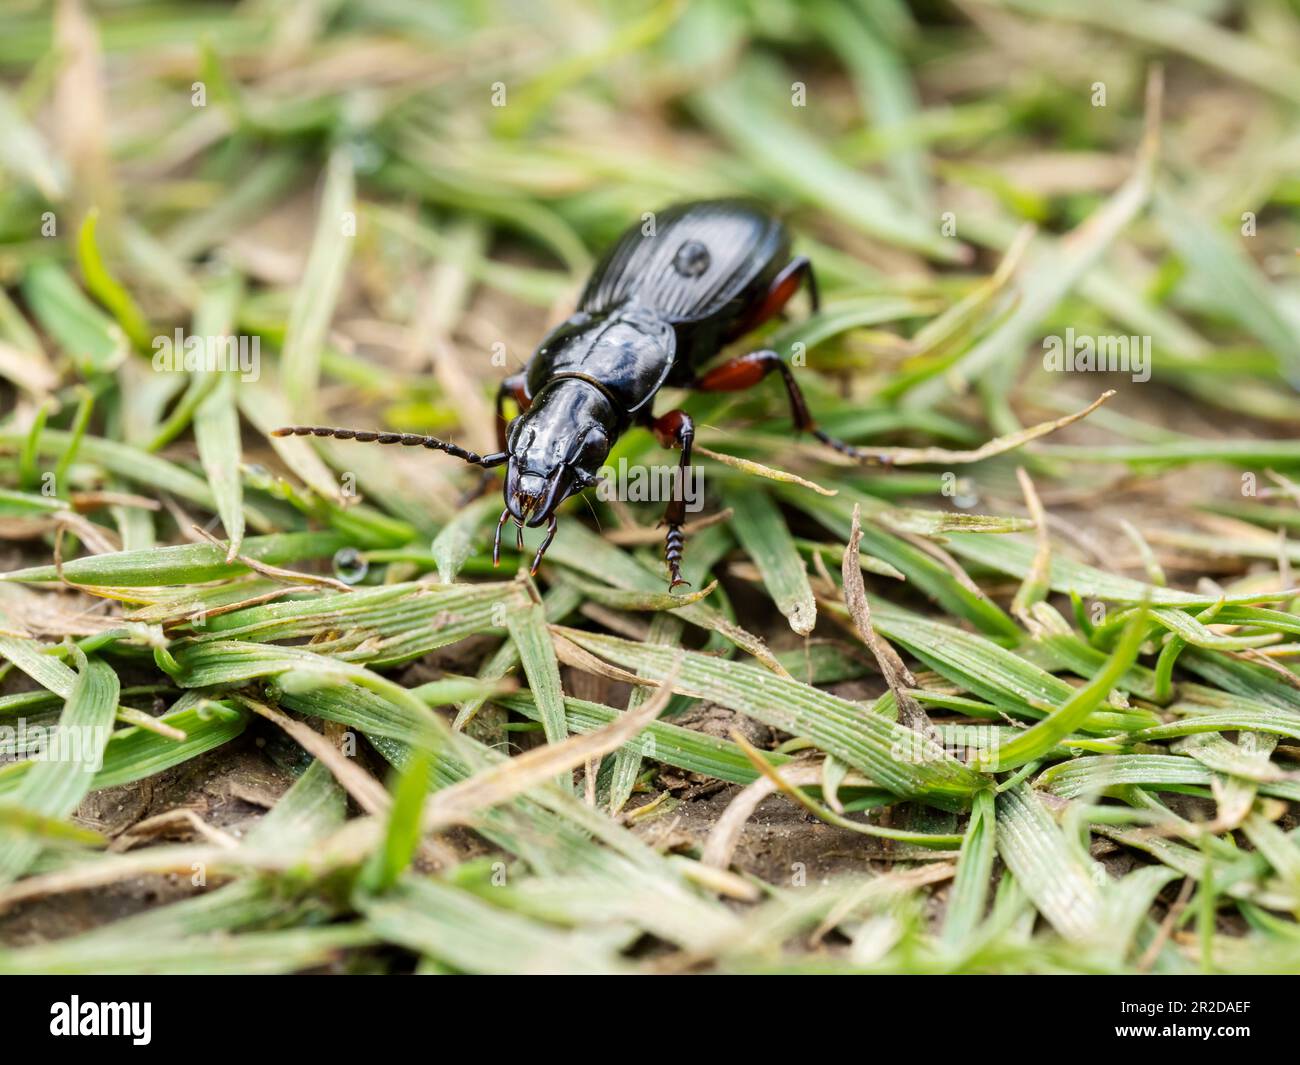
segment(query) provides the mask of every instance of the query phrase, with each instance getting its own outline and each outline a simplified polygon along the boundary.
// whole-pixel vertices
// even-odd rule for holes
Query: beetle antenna
[[[365,443],[394,444],[410,447],[423,447],[427,449],[441,451],[480,467],[489,468],[500,465],[509,459],[505,451],[484,456],[438,438],[417,434],[315,426],[289,426],[273,429],[271,435],[276,437],[299,436],[327,437],[344,440],[354,440]]]
[[[550,517],[546,534],[538,549],[530,569],[530,575],[535,575],[545,553],[556,535],[558,518],[553,513]]]

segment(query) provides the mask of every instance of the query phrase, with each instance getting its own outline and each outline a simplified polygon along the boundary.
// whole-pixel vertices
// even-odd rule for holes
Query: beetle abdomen
[[[594,271],[579,306],[594,315],[629,303],[677,324],[719,316],[777,263],[783,263],[789,257],[789,238],[783,224],[757,206],[741,200],[719,200],[680,204],[659,212],[649,221],[631,226],[608,251]]]

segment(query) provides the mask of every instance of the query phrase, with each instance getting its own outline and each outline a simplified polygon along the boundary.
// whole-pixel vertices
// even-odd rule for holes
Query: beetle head
[[[509,457],[504,487],[505,509],[498,524],[497,540],[506,521],[514,519],[521,541],[523,526],[534,527],[549,523],[548,535],[534,562],[534,571],[554,532],[556,508],[570,496],[593,485],[613,443],[615,414],[608,397],[593,384],[578,377],[554,379],[534,397],[530,407],[511,422],[507,446]]]

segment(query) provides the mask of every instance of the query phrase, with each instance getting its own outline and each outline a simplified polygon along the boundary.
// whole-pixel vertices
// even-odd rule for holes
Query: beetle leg
[[[520,373],[503,379],[498,388],[495,401],[498,445],[501,452],[507,449],[506,434],[509,423],[505,417],[504,402],[508,395],[515,400],[520,413],[528,410],[531,402],[526,392],[526,374]]]
[[[549,519],[547,530],[546,534],[537,551],[530,570],[530,574],[535,576],[544,555],[556,535],[558,520],[556,515],[552,514]]]
[[[688,387],[708,392],[732,392],[745,390],[757,384],[773,371],[778,371],[781,375],[791,409],[791,417],[797,432],[809,432],[825,445],[845,455],[874,464],[889,465],[889,459],[868,449],[860,448],[837,439],[818,429],[792,371],[775,351],[768,349],[753,352],[727,360],[690,383]]]
[[[476,466],[490,468],[504,464],[509,456],[504,450],[484,456],[438,438],[416,434],[313,426],[289,426],[272,430],[271,435],[276,437],[295,436],[330,437],[343,440],[354,440],[365,443],[396,444],[410,447],[419,446],[427,449],[442,451]]]
[[[691,584],[681,576],[681,562],[683,557],[685,538],[682,530],[686,517],[685,487],[691,460],[691,452],[694,435],[694,425],[690,416],[680,409],[674,409],[653,420],[653,430],[664,447],[681,447],[679,465],[680,477],[666,510],[664,520],[668,527],[665,543],[665,556],[670,576],[670,591],[677,586]]]
[[[502,530],[506,522],[511,517],[509,508],[505,508],[498,521],[495,532],[493,547],[493,565],[495,569],[499,564],[500,546]]]
[[[805,256],[797,256],[783,269],[772,282],[767,292],[741,320],[731,332],[733,338],[741,336],[769,320],[781,312],[803,283],[807,284],[812,313],[817,313],[820,308],[819,290],[810,260]]]
[[[509,423],[505,416],[504,403],[507,396],[514,398],[521,413],[530,407],[530,401],[526,393],[525,375],[521,373],[505,378],[500,382],[495,399],[496,427],[498,446],[501,453],[507,453],[507,430]],[[485,467],[485,471],[481,476],[477,485],[463,494],[457,504],[462,507],[484,495],[495,481],[495,476],[491,471],[492,467]]]

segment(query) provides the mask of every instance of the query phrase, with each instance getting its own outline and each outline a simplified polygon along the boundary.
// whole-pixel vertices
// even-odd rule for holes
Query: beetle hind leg
[[[808,432],[825,445],[846,456],[874,465],[890,465],[888,456],[838,440],[818,428],[791,369],[784,362],[775,350],[766,349],[753,352],[727,360],[690,383],[689,387],[705,392],[733,392],[745,390],[756,385],[774,371],[780,373],[789,401],[792,420],[797,432]]]
[[[682,576],[681,569],[685,543],[684,527],[686,516],[686,487],[691,461],[691,453],[694,436],[694,425],[689,415],[677,408],[653,420],[652,429],[664,447],[680,447],[679,477],[665,512],[664,521],[668,527],[665,543],[665,558],[669,572],[670,591],[677,586],[691,584]]]

